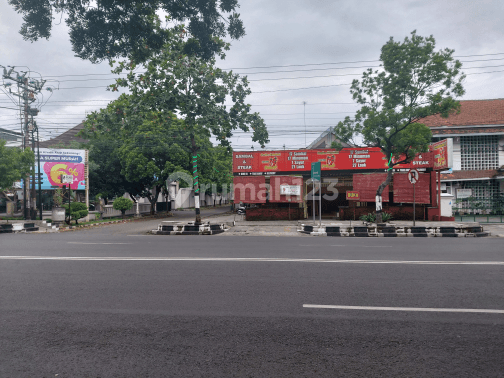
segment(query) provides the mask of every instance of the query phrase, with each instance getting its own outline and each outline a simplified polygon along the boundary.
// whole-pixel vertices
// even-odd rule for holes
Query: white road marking
[[[101,243],[83,242],[68,242],[68,244],[74,244],[91,245],[115,245],[132,244],[130,243]]]
[[[68,260],[113,261],[208,261],[231,262],[291,262],[314,263],[330,263],[353,264],[394,264],[417,265],[491,265],[504,266],[504,261],[424,261],[390,260],[352,260],[330,259],[283,258],[226,258],[204,257],[112,257],[74,256],[0,256],[0,260]]]
[[[303,307],[306,308],[336,309],[349,310],[360,310],[383,311],[396,311],[419,312],[442,312],[465,313],[491,313],[504,314],[504,310],[488,309],[469,309],[447,308],[429,308],[395,307],[384,307],[362,306],[352,306],[330,305],[324,305],[304,304]]]

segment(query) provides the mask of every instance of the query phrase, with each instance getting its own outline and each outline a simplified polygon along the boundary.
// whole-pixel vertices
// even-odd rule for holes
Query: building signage
[[[450,138],[431,144],[430,146],[430,150],[433,154],[433,164],[432,166],[434,170],[445,170],[453,168],[453,140]]]
[[[82,190],[86,189],[85,174],[85,169],[86,159],[85,150],[63,149],[47,149],[41,148],[40,152],[42,189],[54,189],[54,187],[62,187],[61,176],[69,176],[65,179],[71,184],[71,189]],[[37,164],[35,164],[37,174]]]
[[[301,195],[301,186],[297,185],[280,185],[280,194],[283,195],[293,195],[297,196]]]
[[[358,191],[347,191],[346,194],[346,199],[349,200],[359,201],[360,200],[360,196]]]
[[[233,172],[238,176],[269,175],[275,175],[284,172],[310,172],[312,163],[319,162],[323,171],[350,170],[387,170],[389,160],[378,147],[369,148],[345,148],[339,151],[333,149],[323,150],[301,150],[233,152]],[[397,169],[412,169],[433,168],[434,152],[419,153],[411,163],[393,166]],[[444,169],[440,163],[438,169]],[[437,152],[442,151],[437,148]]]
[[[472,189],[457,189],[456,191],[456,195],[457,199],[461,199],[468,198],[472,196]]]

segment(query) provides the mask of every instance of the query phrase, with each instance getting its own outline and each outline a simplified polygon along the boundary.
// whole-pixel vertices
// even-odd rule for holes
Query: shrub
[[[122,197],[115,199],[113,203],[113,208],[116,210],[120,210],[124,219],[125,216],[125,210],[129,210],[133,207],[134,203],[132,200]]]
[[[359,218],[360,220],[365,222],[374,223],[376,222],[376,212],[372,212],[374,213],[370,213],[363,215],[362,214]],[[389,213],[383,211],[382,214],[382,218],[383,222],[386,222],[392,219],[392,215]]]
[[[69,210],[69,205],[67,204],[63,205],[64,209],[65,207],[65,213],[66,217],[68,217],[67,223],[70,224],[71,220],[75,220],[76,224],[78,224],[78,219],[80,219],[88,215],[88,210],[87,206],[83,203],[77,202],[72,202]]]

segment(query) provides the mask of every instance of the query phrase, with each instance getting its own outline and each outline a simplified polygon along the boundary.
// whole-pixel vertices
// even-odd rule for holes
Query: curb
[[[490,232],[484,232],[482,226],[467,226],[463,225],[431,227],[426,226],[408,227],[382,224],[374,226],[324,226],[315,226],[302,224],[298,232],[315,236],[350,237],[483,237],[490,236]]]

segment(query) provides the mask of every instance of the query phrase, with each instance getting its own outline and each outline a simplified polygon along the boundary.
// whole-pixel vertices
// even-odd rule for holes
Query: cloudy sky
[[[467,77],[465,83],[466,94],[463,99],[481,99],[504,98],[504,43],[502,21],[504,17],[504,2],[497,0],[380,0],[307,1],[303,0],[240,0],[240,13],[245,25],[247,35],[239,41],[234,41],[226,59],[217,65],[248,76],[253,93],[248,99],[254,110],[260,112],[267,124],[271,141],[267,149],[302,148],[347,115],[352,115],[357,108],[349,93],[349,83],[360,76],[367,66],[377,66],[381,47],[391,36],[400,41],[414,29],[422,36],[433,35],[436,39],[438,49],[449,47],[462,62]],[[45,91],[41,109],[37,122],[45,139],[53,137],[81,122],[89,112],[104,106],[119,94],[105,91],[105,86],[113,82],[114,78],[107,63],[94,65],[73,56],[65,23],[54,27],[50,41],[43,40],[33,43],[24,41],[18,32],[22,23],[22,17],[14,12],[5,0],[0,0],[0,66],[16,65],[20,71],[28,67],[33,77],[40,75],[57,89],[49,99],[50,92]],[[20,131],[19,116],[11,99],[0,90],[0,127]],[[235,150],[249,150],[260,146],[251,142],[250,135],[237,132],[232,141]]]

